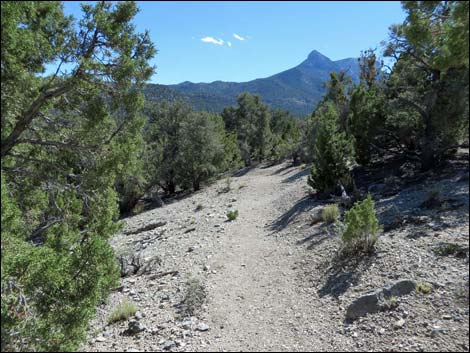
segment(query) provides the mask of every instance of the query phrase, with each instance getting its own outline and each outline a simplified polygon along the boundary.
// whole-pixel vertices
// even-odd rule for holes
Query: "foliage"
[[[427,294],[431,293],[433,288],[433,287],[431,284],[423,282],[418,282],[416,286],[416,290],[418,293]]]
[[[374,202],[369,194],[365,200],[357,203],[349,210],[345,213],[345,229],[342,235],[342,239],[347,252],[357,252],[362,251],[367,253],[373,251],[375,244],[378,239],[378,233],[380,229],[379,223],[374,210]]]
[[[129,299],[125,299],[117,305],[113,310],[109,316],[107,320],[109,325],[110,324],[111,324],[118,321],[125,320],[130,317],[135,315],[138,309],[136,304],[130,300]]]
[[[286,158],[292,158],[293,163],[296,164],[300,157],[299,153],[300,145],[300,136],[298,120],[291,116],[289,112],[277,109],[272,112],[271,126],[272,138],[272,145],[270,158],[278,162]]]
[[[183,317],[191,316],[195,314],[203,304],[206,299],[207,294],[205,288],[197,278],[190,276],[185,283],[185,290],[184,297],[181,304],[181,313]]]
[[[131,22],[138,10],[134,2],[111,3],[101,2],[91,5],[82,5],[83,17],[77,24],[72,17],[64,16],[61,2],[2,2],[1,100],[2,240],[2,350],[73,350],[84,336],[87,325],[97,305],[115,285],[119,275],[108,239],[121,226],[116,222],[118,197],[114,188],[118,178],[137,158],[142,120],[138,113],[144,103],[139,89],[154,71],[147,62],[156,53],[147,33],[136,33]],[[57,68],[52,74],[46,72],[46,66]]]
[[[220,116],[202,112],[195,112],[182,101],[164,102],[149,107],[146,112],[149,117],[146,136],[147,147],[144,159],[147,167],[149,185],[158,185],[168,194],[174,194],[177,188],[199,190],[202,183],[217,175],[218,173],[235,168],[240,165],[240,155],[236,143],[236,134],[225,132],[224,123]]]
[[[263,103],[259,95],[252,95],[248,93],[242,93],[237,98],[238,107],[232,107],[224,109],[222,116],[226,127],[229,132],[235,132],[237,135],[239,147],[246,166],[251,165],[253,159],[260,161],[268,156],[272,141],[271,125],[271,113],[266,104]]]
[[[469,6],[467,2],[455,1],[436,1],[432,2],[408,1],[402,4],[408,16],[402,25],[391,26],[390,40],[384,54],[395,59],[396,63],[387,83],[389,98],[394,110],[407,114],[411,112],[418,117],[423,128],[417,135],[417,146],[421,163],[423,169],[429,169],[450,155],[454,146],[468,136],[468,43],[469,23],[468,14]]]
[[[365,165],[369,164],[374,146],[381,144],[380,138],[384,131],[385,124],[387,113],[387,104],[385,94],[381,82],[377,80],[380,68],[377,65],[375,53],[371,50],[362,54],[359,62],[361,69],[361,80],[359,85],[355,86],[352,90],[349,104],[350,112],[348,119],[348,130],[354,137],[355,153],[358,163]]]
[[[347,136],[345,132],[340,132],[338,126],[339,115],[332,102],[327,102],[315,111],[313,118],[315,126],[315,133],[313,149],[313,157],[314,161],[308,181],[308,185],[315,190],[322,192],[332,192],[339,184],[340,180],[348,174],[353,161],[354,154],[352,141]]]
[[[232,221],[236,219],[237,218],[239,213],[238,214],[238,210],[228,210],[226,214],[228,221]]]
[[[436,208],[442,205],[444,201],[442,195],[441,190],[437,188],[433,188],[427,192],[426,198],[421,205],[421,207],[427,208],[429,209]]]
[[[451,255],[462,258],[468,258],[468,254],[469,250],[468,247],[463,246],[458,244],[444,242],[439,244],[432,249],[435,255],[440,256],[449,256]]]
[[[322,217],[323,221],[329,224],[334,223],[339,219],[339,209],[337,204],[330,204],[325,207],[322,211]]]
[[[220,189],[218,191],[219,195],[221,193],[227,193],[231,191],[231,179],[230,177],[226,177],[225,180],[225,185]]]
[[[179,143],[179,154],[177,158],[179,176],[181,185],[183,189],[187,189],[192,186],[193,190],[199,190],[202,182],[206,181],[217,173],[225,168],[225,152],[223,123],[220,117],[215,115],[210,115],[207,113],[203,112],[190,114],[187,119],[182,122]]]

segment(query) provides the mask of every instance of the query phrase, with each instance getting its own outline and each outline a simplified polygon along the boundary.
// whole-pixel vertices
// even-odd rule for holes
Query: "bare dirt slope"
[[[284,164],[241,171],[231,179],[231,191],[220,193],[226,182],[222,180],[186,198],[127,219],[124,231],[112,240],[118,254],[138,256],[142,263],[147,263],[149,272],[141,271],[121,279],[122,286],[103,304],[91,326],[88,342],[81,349],[96,351],[249,351],[408,350],[412,351],[445,350],[468,351],[468,176],[468,168],[462,173],[416,185],[405,186],[392,196],[384,197],[377,193],[377,210],[386,230],[380,238],[376,256],[353,261],[339,260],[337,256],[340,240],[334,229],[319,223],[311,227],[310,217],[325,205],[311,197],[306,182],[308,171]],[[357,297],[400,279],[411,279],[419,283],[431,284],[431,293],[425,294],[417,292],[398,298],[394,310],[372,314],[351,323],[345,321],[346,308]],[[205,303],[192,317],[184,317],[180,311],[189,275],[204,285],[207,296]],[[131,298],[140,307],[136,317],[109,325],[106,318],[124,298]],[[442,192],[442,197],[451,200],[438,209],[419,208],[430,189],[438,187]],[[458,245],[459,251],[442,254],[435,250],[444,244]],[[133,335],[127,330],[129,322],[137,318],[142,331]],[[141,227],[156,221],[167,223],[152,230],[134,233]],[[238,219],[227,223],[225,213],[229,209],[239,210]],[[155,276],[169,271],[178,271],[177,275]]]

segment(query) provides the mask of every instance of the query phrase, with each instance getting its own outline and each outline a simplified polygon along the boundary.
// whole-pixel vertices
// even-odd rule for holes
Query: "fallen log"
[[[147,276],[149,280],[153,280],[156,279],[161,278],[168,275],[173,275],[173,276],[178,274],[180,272],[176,270],[171,271],[163,272]]]
[[[158,227],[160,227],[165,225],[168,223],[165,221],[159,221],[157,222],[148,224],[139,228],[132,230],[130,230],[123,233],[126,235],[131,235],[140,233],[146,231],[152,230]]]

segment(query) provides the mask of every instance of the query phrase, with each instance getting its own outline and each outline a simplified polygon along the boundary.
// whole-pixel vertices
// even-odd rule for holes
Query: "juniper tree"
[[[8,2],[1,3],[2,16],[1,85],[2,252],[2,350],[73,350],[84,336],[87,324],[96,306],[116,283],[118,275],[112,250],[107,240],[120,226],[116,223],[118,196],[114,189],[115,182],[136,156],[132,152],[139,149],[139,134],[143,122],[139,115],[144,100],[138,89],[154,70],[148,63],[155,51],[147,33],[136,33],[131,21],[138,11],[134,2],[109,3],[105,2],[82,6],[83,16],[79,22],[64,14],[61,3],[49,1],[35,2]]]

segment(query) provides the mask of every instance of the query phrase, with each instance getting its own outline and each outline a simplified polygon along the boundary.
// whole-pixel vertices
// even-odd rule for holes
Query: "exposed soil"
[[[82,350],[97,351],[300,351],[469,351],[468,260],[468,237],[469,215],[468,190],[468,164],[463,163],[450,175],[428,176],[425,180],[396,188],[390,180],[371,188],[379,218],[384,227],[374,255],[351,260],[338,257],[341,240],[334,227],[318,223],[311,225],[311,216],[320,211],[326,202],[311,197],[306,181],[309,170],[284,164],[242,171],[231,178],[231,191],[220,193],[226,182],[221,180],[192,195],[161,207],[126,219],[124,231],[113,238],[112,243],[118,254],[137,254],[151,265],[143,271],[121,279],[122,284],[99,309]],[[369,315],[353,322],[344,321],[347,306],[358,296],[400,279],[408,279],[431,285],[431,292],[426,294],[417,292],[397,299],[397,306],[389,311]],[[127,296],[139,306],[138,319],[146,329],[135,335],[126,335],[129,320],[107,325],[107,316]],[[180,311],[189,274],[205,286],[206,300],[192,318],[183,317]],[[426,208],[423,204],[432,189],[439,189],[441,201]],[[167,223],[147,231],[135,232],[138,228],[160,221]],[[239,210],[238,219],[227,222],[226,210]],[[161,277],[155,276],[170,271],[179,271]]]

